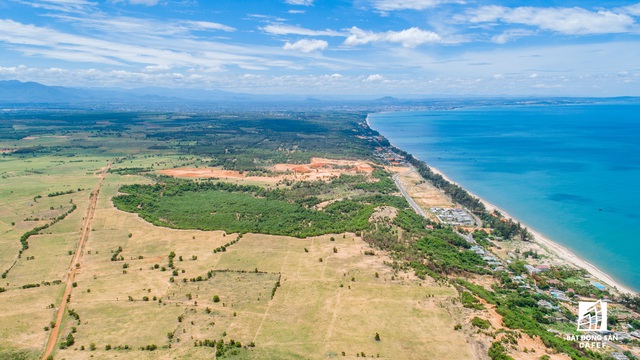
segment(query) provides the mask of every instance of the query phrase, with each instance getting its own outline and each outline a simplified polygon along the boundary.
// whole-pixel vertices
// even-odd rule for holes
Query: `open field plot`
[[[56,350],[63,358],[88,358],[91,354],[103,358],[135,359],[150,355],[138,348],[153,344],[159,347],[154,353],[155,358],[208,358],[215,349],[194,346],[194,341],[233,339],[245,345],[255,341],[256,347],[241,351],[244,358],[323,358],[328,354],[340,354],[344,350],[351,358],[362,351],[386,358],[423,358],[428,354],[447,359],[434,342],[460,340],[461,333],[453,332],[454,322],[438,304],[456,295],[452,288],[438,286],[431,280],[391,280],[394,273],[383,261],[390,260],[381,254],[372,256],[364,254],[370,247],[352,233],[327,235],[304,239],[281,236],[246,234],[238,239],[238,235],[216,231],[176,230],[152,226],[134,214],[118,211],[106,200],[112,193],[109,181],[115,182],[115,177],[109,176],[101,197],[75,289],[70,306],[81,318],[79,326],[71,318],[61,333],[64,337],[74,325],[77,329],[75,346],[66,350]],[[450,359],[472,357],[470,349],[458,346],[458,352],[450,352]],[[110,261],[119,246],[124,260]],[[130,350],[105,350],[106,344],[112,347],[128,345]],[[224,252],[212,252],[217,248],[236,239]],[[169,266],[170,252],[176,253],[173,262],[177,276]],[[381,343],[374,340],[376,331],[383,337]],[[271,300],[272,292],[278,281],[280,285]],[[95,351],[87,350],[92,342],[97,346]],[[213,295],[219,295],[220,302],[214,302]],[[173,333],[171,342],[166,336]]]
[[[345,237],[335,236],[334,242],[327,236],[303,240],[247,235],[224,255],[218,265],[239,269],[243,267],[242,254],[250,254],[249,249],[257,249],[255,256],[269,259],[265,265],[268,272],[280,267],[282,274],[281,284],[255,337],[257,358],[277,355],[286,358],[321,358],[344,352],[352,357],[361,352],[388,358],[466,358],[473,356],[463,347],[459,353],[451,353],[450,344],[461,339],[453,330],[454,321],[447,312],[436,304],[456,295],[451,288],[438,286],[429,282],[390,280],[393,274],[383,263],[384,257],[363,255],[369,246],[350,234]],[[375,342],[376,331],[382,337],[388,336],[388,342]],[[244,264],[245,268],[259,260],[250,257]],[[406,349],[420,350],[415,355]],[[433,346],[445,339],[441,347]]]
[[[88,199],[89,191],[85,189],[95,186],[97,179],[93,172],[99,169],[98,163],[92,163],[89,173],[76,163],[67,168],[61,169],[49,166],[53,160],[50,156],[26,161],[18,159],[1,159],[3,172],[16,174],[15,177],[0,178],[0,227],[5,230],[0,231],[0,244],[4,250],[0,255],[0,271],[5,271],[14,263],[22,246],[20,242],[21,236],[35,228],[51,223],[59,216],[70,210],[74,204],[78,207],[64,219],[47,229],[41,231],[40,234],[64,234],[65,243],[57,242],[60,247],[46,243],[43,247],[37,245],[37,236],[33,236],[28,239],[29,247],[15,266],[20,266],[22,261],[35,256],[36,263],[44,259],[50,250],[56,255],[74,249],[73,242],[78,239],[74,233],[78,231]],[[44,280],[53,280],[48,278],[40,278],[37,282]],[[33,276],[39,277],[36,272]],[[35,247],[31,247],[32,242]]]
[[[6,350],[25,350],[39,354],[43,349],[49,334],[44,328],[53,320],[54,310],[49,305],[59,303],[63,285],[49,285],[35,288],[9,290],[0,294],[0,354]]]
[[[5,280],[10,281],[13,286],[21,286],[27,284],[37,284],[43,281],[51,281],[63,279],[67,274],[68,268],[79,237],[79,232],[74,232],[70,233],[58,233],[50,235],[39,235],[33,236],[29,239],[30,247],[12,269]]]
[[[400,173],[399,179],[405,187],[407,191],[417,204],[429,214],[428,210],[432,207],[450,208],[455,207],[455,205],[448,196],[431,184],[427,182],[414,170],[411,170]],[[435,215],[432,215],[432,220],[436,219]]]

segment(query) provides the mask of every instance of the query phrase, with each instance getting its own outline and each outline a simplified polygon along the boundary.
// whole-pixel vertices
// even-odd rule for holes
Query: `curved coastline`
[[[471,195],[476,198],[490,211],[497,210],[507,218],[520,222],[524,226],[534,235],[534,241],[544,248],[550,253],[565,261],[585,270],[594,277],[613,288],[621,293],[636,295],[637,293],[626,286],[617,281],[594,265],[579,257],[570,250],[547,237],[543,235],[538,231],[517,219],[511,216],[506,212],[479,196],[469,191],[460,184],[452,180],[441,171],[429,165],[422,160],[414,156],[419,161],[426,165],[435,173],[440,175],[447,181],[461,187]],[[365,120],[367,125],[370,129],[375,130],[371,125],[369,121],[369,113]],[[399,149],[401,148],[388,141],[392,147]]]

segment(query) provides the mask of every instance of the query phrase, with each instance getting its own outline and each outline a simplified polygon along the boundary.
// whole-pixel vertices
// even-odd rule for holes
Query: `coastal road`
[[[65,312],[66,306],[70,298],[76,273],[77,273],[82,255],[84,246],[90,229],[91,221],[94,215],[95,209],[97,204],[98,196],[102,184],[111,165],[110,161],[106,167],[102,168],[99,181],[95,189],[92,191],[86,216],[84,221],[78,246],[69,268],[65,291],[64,291],[60,305],[56,314],[56,318],[55,325],[51,330],[47,345],[42,359],[45,360],[50,356],[56,344],[58,337],[60,328]]]
[[[416,213],[425,218],[428,218],[424,211],[422,209],[413,199],[408,193],[406,189],[399,179],[400,174],[396,174],[392,177],[397,187],[408,202],[411,207],[413,208]],[[473,238],[472,233],[464,234],[456,232],[461,236],[469,243],[476,244],[476,242]],[[407,171],[401,174],[405,174],[416,170],[412,168],[412,169]],[[480,228],[479,224],[476,228]],[[478,221],[479,219],[475,220]]]
[[[396,174],[392,177],[397,187],[408,202],[410,206],[414,209],[415,212],[425,218],[427,218],[427,216],[417,203],[416,203],[408,193],[405,188],[403,184],[400,182],[399,177],[400,174]],[[414,170],[408,170],[408,171],[404,173],[407,173]]]

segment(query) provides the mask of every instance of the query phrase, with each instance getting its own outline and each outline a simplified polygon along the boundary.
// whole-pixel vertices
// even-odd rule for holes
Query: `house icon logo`
[[[577,331],[607,331],[607,303],[600,300],[593,302],[579,302],[577,326]]]

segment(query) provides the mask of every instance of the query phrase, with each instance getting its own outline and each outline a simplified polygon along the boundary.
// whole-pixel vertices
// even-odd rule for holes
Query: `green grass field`
[[[163,114],[39,114],[40,118],[15,120],[14,133],[0,136],[0,147],[19,150],[0,159],[0,272],[10,269],[0,284],[6,291],[0,293],[0,358],[40,357],[44,351],[56,308],[61,304],[67,273],[88,212],[90,192],[97,186],[101,169],[112,164],[102,185],[72,290],[53,355],[53,359],[211,359],[219,349],[207,346],[218,341],[241,343],[241,347],[228,347],[217,358],[240,359],[310,359],[371,357],[391,359],[464,359],[477,357],[467,332],[454,331],[454,324],[468,322],[461,305],[452,303],[458,292],[429,278],[418,279],[407,266],[402,270],[389,266],[398,258],[373,247],[354,232],[379,229],[368,220],[380,205],[407,208],[405,200],[397,196],[389,175],[378,169],[373,174],[297,186],[255,181],[256,185],[286,194],[276,200],[266,200],[266,191],[251,195],[232,192],[166,197],[160,192],[155,206],[167,213],[165,220],[178,222],[176,208],[187,209],[206,232],[188,224],[178,229],[156,226],[136,214],[136,205],[127,212],[116,209],[112,200],[124,185],[164,183],[168,180],[136,174],[139,168],[156,175],[158,170],[185,167],[212,167],[255,172],[277,163],[306,163],[313,155],[341,159],[366,159],[377,144],[366,138],[373,135],[359,124],[363,114],[320,114],[303,121],[296,115],[281,115],[266,119],[253,114],[241,119]],[[28,248],[21,253],[20,236],[66,212],[74,204],[78,207],[66,218],[28,238]],[[266,212],[264,229],[256,225],[247,218],[243,226],[231,226],[241,215],[259,217]],[[381,222],[386,236],[408,240],[424,231],[424,223],[413,220],[421,230],[404,238]],[[302,214],[293,227],[278,226],[289,222],[291,212]],[[324,200],[338,200],[318,210],[313,206]],[[206,220],[216,212],[227,212],[213,223]],[[244,208],[242,215],[229,206]],[[341,226],[352,221],[356,226]]]

